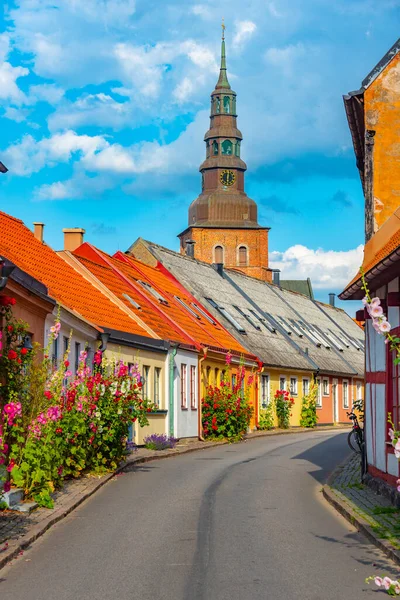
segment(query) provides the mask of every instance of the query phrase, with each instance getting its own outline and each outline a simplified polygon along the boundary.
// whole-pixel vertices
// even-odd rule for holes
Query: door
[[[338,423],[339,421],[339,416],[338,395],[338,380],[334,378],[332,385],[333,406],[333,413],[334,423]]]

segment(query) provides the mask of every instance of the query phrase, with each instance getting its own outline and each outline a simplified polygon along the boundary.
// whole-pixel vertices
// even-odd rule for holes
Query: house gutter
[[[202,413],[201,390],[201,367],[203,362],[207,357],[208,348],[203,346],[203,356],[199,359],[198,378],[198,396],[199,394],[198,401],[198,439],[201,441],[205,441],[202,434],[203,430],[202,425]]]
[[[173,346],[170,354],[169,355],[169,435],[172,436],[174,435],[174,416],[175,412],[174,399],[174,361],[177,353],[178,347],[177,345]]]

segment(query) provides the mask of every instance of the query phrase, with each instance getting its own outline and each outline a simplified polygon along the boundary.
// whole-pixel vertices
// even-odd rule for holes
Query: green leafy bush
[[[318,421],[317,410],[316,410],[318,390],[318,384],[313,380],[310,385],[309,393],[303,397],[302,402],[301,415],[300,422],[300,426],[308,428],[311,428],[315,427]]]

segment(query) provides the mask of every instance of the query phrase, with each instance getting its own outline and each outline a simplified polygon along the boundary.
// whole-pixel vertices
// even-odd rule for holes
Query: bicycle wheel
[[[348,435],[347,441],[349,446],[352,451],[358,454],[361,454],[361,449],[359,445],[359,440],[357,432],[353,429]]]

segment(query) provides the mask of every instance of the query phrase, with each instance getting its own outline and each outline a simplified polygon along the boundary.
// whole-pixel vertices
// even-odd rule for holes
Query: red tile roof
[[[107,297],[98,290],[48,246],[36,239],[31,231],[26,227],[22,221],[0,211],[0,254],[11,261],[20,268],[46,285],[49,291],[49,295],[64,305],[74,310],[89,321],[97,325],[144,336],[150,337],[146,331]]]
[[[141,318],[159,335],[165,339],[196,344],[198,348],[206,346],[224,352],[230,350],[238,354],[244,354],[251,356],[219,323],[213,325],[200,315],[198,319],[182,306],[175,297],[176,295],[189,306],[194,301],[199,304],[185,289],[168,274],[157,268],[150,267],[121,253],[117,253],[113,258],[90,244],[85,243],[75,251],[74,255],[111,290],[133,310],[138,312]],[[140,281],[147,283],[168,302],[164,303],[156,299],[150,291],[141,285]],[[134,309],[124,295],[125,293],[141,306],[140,310]],[[114,271],[114,283],[104,279],[105,270],[109,274]]]

